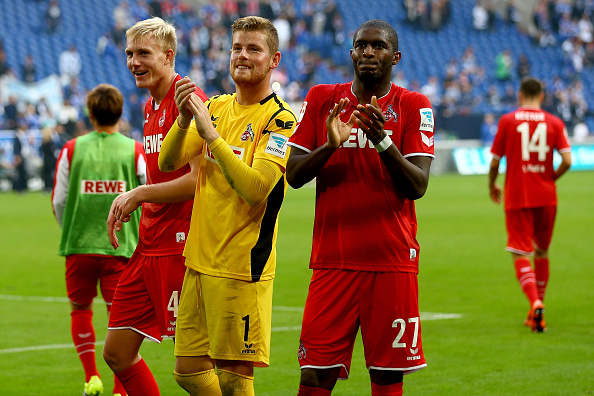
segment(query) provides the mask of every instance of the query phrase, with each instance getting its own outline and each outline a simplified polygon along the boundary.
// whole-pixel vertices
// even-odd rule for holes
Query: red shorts
[[[556,214],[557,206],[550,206],[546,207],[541,207],[518,209],[512,209],[506,210],[506,224],[508,235],[507,251],[520,254],[532,254],[535,247],[541,250],[548,250],[551,241]]]
[[[125,257],[100,255],[74,254],[66,256],[66,285],[68,297],[72,303],[79,305],[89,305],[97,295],[97,285],[99,284],[102,296],[107,305],[111,305],[115,289],[121,274],[129,259]]]
[[[144,256],[135,251],[121,277],[115,292],[108,325],[108,329],[131,329],[158,343],[165,337],[174,337],[177,317],[177,312],[185,270],[184,259],[183,255],[160,256],[156,257]]]
[[[305,306],[298,357],[301,368],[309,368],[320,369],[341,367],[340,379],[348,378],[355,339],[360,326],[363,341],[366,364],[368,369],[402,371],[406,374],[425,367],[426,363],[422,349],[420,320],[419,316],[417,275],[413,273],[366,272],[327,269],[314,270]]]

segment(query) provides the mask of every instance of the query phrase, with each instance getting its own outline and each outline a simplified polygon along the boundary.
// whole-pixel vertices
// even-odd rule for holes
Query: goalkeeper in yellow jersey
[[[236,20],[232,27],[232,45],[229,70],[237,88],[236,93],[214,96],[205,104],[193,93],[196,85],[186,77],[176,83],[175,99],[180,114],[163,142],[159,158],[159,168],[164,171],[174,171],[202,152],[189,235],[184,251],[186,270],[178,312],[175,345],[176,365],[174,375],[179,385],[192,395],[253,395],[253,368],[269,366],[271,326],[272,288],[275,274],[278,215],[287,187],[284,174],[288,155],[287,143],[296,124],[296,117],[287,104],[272,91],[270,84],[271,73],[280,63],[277,31],[269,20],[259,17],[247,17]]]

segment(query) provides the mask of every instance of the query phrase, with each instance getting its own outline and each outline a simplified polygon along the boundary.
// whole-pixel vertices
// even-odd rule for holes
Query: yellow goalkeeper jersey
[[[266,199],[259,205],[251,207],[232,189],[213,155],[204,142],[190,229],[184,252],[187,267],[208,275],[250,281],[274,279],[276,263],[276,246],[279,211],[287,189],[287,183],[284,174],[289,155],[287,143],[295,127],[296,117],[288,105],[274,93],[254,105],[244,106],[236,102],[236,94],[213,96],[206,104],[213,124],[221,136],[239,158],[250,167],[257,157],[279,164],[283,174]],[[187,133],[198,134],[193,120]]]

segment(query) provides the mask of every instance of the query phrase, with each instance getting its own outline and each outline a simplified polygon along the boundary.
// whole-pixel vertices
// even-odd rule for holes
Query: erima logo
[[[216,128],[217,126],[217,124],[215,123],[218,119],[220,117],[216,117],[213,115],[211,115],[211,121],[214,127]]]
[[[411,354],[416,355],[418,352],[418,348],[412,349],[414,348],[409,348],[409,349],[411,353]]]
[[[288,138],[285,136],[275,132],[271,132],[266,146],[265,153],[271,154],[284,159],[286,155]]]
[[[420,123],[419,130],[433,132],[434,128],[434,120],[432,110],[431,108],[422,108],[418,111],[420,111],[420,119],[421,117]]]
[[[275,122],[277,126],[278,127],[282,129],[290,129],[293,127],[294,123],[294,121],[290,120],[291,121],[283,122],[282,120],[278,119],[276,119]]]
[[[253,345],[254,344],[250,344],[244,343],[246,349],[242,350],[241,353],[244,354],[256,354],[256,351],[252,349]]]
[[[429,147],[433,146],[434,142],[434,136],[432,136],[430,137],[421,132],[421,138],[424,144],[428,147]]]

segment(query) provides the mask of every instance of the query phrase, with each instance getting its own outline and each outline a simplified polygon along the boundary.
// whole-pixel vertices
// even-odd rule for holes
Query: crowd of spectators
[[[315,75],[324,69],[339,81],[349,81],[351,70],[348,65],[335,64],[329,55],[332,46],[340,46],[349,40],[352,33],[346,27],[337,0],[305,0],[297,5],[288,0],[223,0],[203,2],[197,9],[179,0],[121,0],[113,10],[111,27],[98,40],[96,50],[100,56],[113,58],[114,62],[125,63],[125,31],[137,21],[156,15],[171,21],[177,26],[178,40],[177,63],[209,95],[235,91],[228,72],[231,24],[238,17],[257,14],[270,19],[278,30],[282,56],[293,54],[293,62],[281,64],[272,79],[279,94],[288,101],[298,103],[303,100],[309,88],[318,82]],[[478,60],[473,47],[468,45],[461,57],[453,57],[444,63],[441,73],[431,75],[421,82],[416,75],[406,76],[401,68],[395,68],[394,82],[398,85],[424,93],[430,100],[438,116],[447,117],[489,113],[487,130],[491,132],[497,115],[512,110],[517,104],[515,84],[531,72],[531,64],[525,53],[517,56],[507,49],[493,55],[494,70],[485,70],[485,59]],[[580,74],[584,68],[594,66],[594,1],[540,0],[536,4],[531,16],[535,27],[533,37],[537,46],[560,45],[565,56],[563,71],[546,89],[545,109],[559,115],[571,127],[581,124],[589,111]],[[86,89],[82,87],[79,79],[83,63],[76,47],[73,43],[60,54],[58,67],[64,99],[60,112],[54,115],[43,98],[37,104],[21,102],[13,95],[0,109],[0,129],[16,129],[21,127],[43,131],[44,140],[55,145],[56,150],[46,149],[44,153],[58,150],[64,141],[90,129],[85,107]],[[402,0],[406,21],[413,29],[436,31],[450,23],[452,0]],[[498,29],[498,18],[509,24],[519,24],[523,19],[514,0],[509,0],[495,11],[493,0],[477,0],[468,18],[476,31]],[[134,90],[126,93],[126,112],[121,129],[139,139],[143,126],[143,107],[147,92]],[[18,68],[10,68],[0,40],[0,78],[6,76],[33,83],[38,80],[34,57],[27,54]],[[46,31],[53,35],[58,31],[62,16],[59,0],[47,0]],[[311,47],[324,41],[324,55]]]

